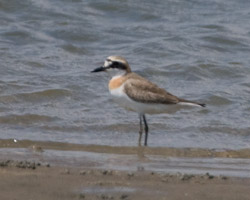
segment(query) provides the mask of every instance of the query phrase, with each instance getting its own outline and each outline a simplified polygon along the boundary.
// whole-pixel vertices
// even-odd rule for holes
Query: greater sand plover
[[[123,57],[117,56],[109,56],[105,61],[103,66],[97,68],[90,72],[100,72],[104,71],[109,73],[112,77],[109,83],[108,87],[111,94],[116,102],[123,107],[128,110],[134,111],[139,114],[139,123],[140,127],[139,134],[139,146],[141,143],[141,139],[143,130],[142,121],[144,122],[145,132],[145,138],[144,145],[147,146],[148,131],[148,127],[146,119],[145,114],[167,113],[170,105],[189,105],[194,106],[205,107],[205,104],[187,100],[177,97],[166,91],[166,90],[159,87],[155,84],[142,77],[137,74],[132,72],[130,67],[127,61]]]

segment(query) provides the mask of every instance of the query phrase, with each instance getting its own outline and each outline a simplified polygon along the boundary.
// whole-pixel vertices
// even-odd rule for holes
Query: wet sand
[[[221,200],[226,199],[228,200],[249,199],[250,193],[249,187],[250,183],[250,179],[226,177],[224,176],[215,176],[208,174],[201,175],[181,174],[169,174],[141,171],[134,172],[110,170],[102,170],[87,168],[80,168],[56,166],[51,166],[47,163],[32,162],[24,161],[14,161],[6,160],[0,162],[0,189],[1,187],[0,199],[15,199],[22,200],[33,199],[40,200],[88,199],[96,200],[101,199],[144,199],[200,199],[207,200],[216,199]]]
[[[221,200],[225,199],[229,200],[244,199],[248,200],[250,196],[249,155],[250,149],[234,150],[222,150],[182,148],[181,149],[173,148],[129,147],[118,147],[91,145],[82,145],[66,143],[34,141],[24,140],[11,140],[0,140],[0,199],[9,200],[24,200],[33,199],[40,200],[89,199],[97,200],[100,199],[106,200],[125,199],[158,199],[184,199]]]
[[[40,141],[22,140],[4,139],[0,139],[0,148],[25,148],[30,149],[38,152],[44,149],[66,151],[78,151],[91,152],[113,154],[120,154],[127,155],[134,154],[157,155],[171,157],[169,156],[176,157],[184,157],[193,158],[197,157],[210,158],[250,158],[250,149],[229,150],[227,149],[213,149],[191,148],[186,148],[152,147],[143,147],[145,146],[137,147],[112,146],[98,145],[86,145],[69,143],[57,142]]]

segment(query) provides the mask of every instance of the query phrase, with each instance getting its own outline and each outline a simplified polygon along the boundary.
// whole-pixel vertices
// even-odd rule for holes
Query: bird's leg
[[[141,138],[143,129],[142,122],[142,116],[143,115],[139,114],[140,125],[139,136],[138,145],[141,146]]]
[[[148,130],[148,127],[145,115],[143,113],[142,117],[143,115],[143,119],[145,127],[145,140],[144,145],[147,146]]]

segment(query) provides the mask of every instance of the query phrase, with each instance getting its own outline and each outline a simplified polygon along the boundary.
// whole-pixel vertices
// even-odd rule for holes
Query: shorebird
[[[143,127],[142,122],[143,120],[144,126],[145,136],[144,145],[147,146],[148,132],[148,127],[146,118],[144,114],[150,114],[167,113],[170,105],[187,105],[194,106],[205,107],[205,104],[187,100],[175,96],[168,92],[164,89],[159,87],[155,84],[137,74],[132,72],[130,67],[127,61],[123,57],[119,56],[109,56],[105,61],[103,66],[97,68],[90,72],[108,72],[112,77],[108,85],[110,93],[118,104],[128,110],[134,111],[139,114],[139,138],[138,142],[141,146],[141,139],[143,131]]]

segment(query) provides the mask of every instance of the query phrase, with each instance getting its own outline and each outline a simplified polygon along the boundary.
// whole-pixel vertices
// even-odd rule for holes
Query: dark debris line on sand
[[[213,179],[215,178],[225,180],[229,178],[230,177],[224,176],[215,176],[208,173],[208,172],[202,175],[203,174],[198,175],[190,174],[180,174],[182,173],[171,174],[167,173],[163,174],[159,174],[156,172],[148,172],[152,175],[156,175],[158,174],[162,179],[163,177],[163,183],[166,178],[168,179],[172,179],[176,178],[182,181],[186,181],[191,180],[198,177],[202,179]],[[31,169],[35,170],[38,167],[50,167],[50,164],[48,163],[42,163],[33,161],[21,161],[7,160],[3,160],[5,161],[0,161],[0,168],[9,167],[13,167],[25,169]],[[119,173],[118,171],[108,170],[102,170],[99,172],[103,175],[113,175],[117,172]],[[95,172],[91,170],[80,170],[79,174],[82,175],[87,175]],[[127,172],[127,177],[130,178],[134,177],[136,172]],[[69,174],[71,170],[67,169],[63,169],[65,170],[61,171],[61,174]]]
[[[1,161],[0,163],[0,167],[14,167],[26,169],[31,169],[35,170],[37,167],[42,166],[50,167],[50,164],[47,163],[42,165],[40,162],[36,162],[24,161],[19,161],[7,160],[5,161]]]

